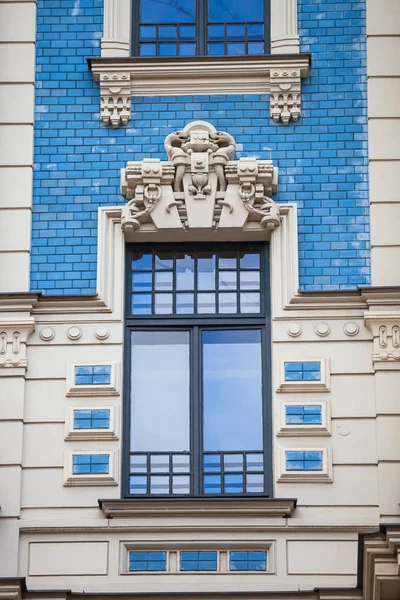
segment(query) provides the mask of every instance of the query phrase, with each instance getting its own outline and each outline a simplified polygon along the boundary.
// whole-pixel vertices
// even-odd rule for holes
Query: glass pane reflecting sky
[[[204,451],[213,451],[262,450],[262,383],[261,360],[261,330],[226,330],[224,331],[203,331],[203,437]]]
[[[189,332],[144,332],[132,332],[131,407],[131,451],[189,451],[189,426],[190,380],[189,367],[190,363]]]
[[[195,0],[140,0],[140,21],[143,23],[157,23],[180,22],[195,22]]]
[[[263,21],[263,0],[209,0],[208,5],[208,18],[210,22],[234,22]]]

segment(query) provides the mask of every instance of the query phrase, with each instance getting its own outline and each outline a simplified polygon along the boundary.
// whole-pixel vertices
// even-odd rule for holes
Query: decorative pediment
[[[167,136],[164,143],[168,161],[146,158],[139,162],[130,161],[121,172],[121,193],[130,201],[122,208],[121,225],[124,232],[145,229],[166,230],[218,230],[245,229],[254,231],[273,230],[280,225],[280,209],[271,197],[277,191],[278,173],[271,160],[259,160],[250,157],[233,160],[236,146],[235,140],[229,133],[218,131],[210,124],[202,121],[188,123],[182,131],[175,131]]]

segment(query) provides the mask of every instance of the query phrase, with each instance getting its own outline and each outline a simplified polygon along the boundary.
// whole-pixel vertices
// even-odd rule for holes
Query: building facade
[[[0,0],[0,593],[3,598],[147,597],[180,596],[204,600],[216,597],[393,600],[400,598],[399,424],[400,314],[400,195],[396,174],[400,159],[400,3],[396,0],[264,0],[233,1],[95,0]]]

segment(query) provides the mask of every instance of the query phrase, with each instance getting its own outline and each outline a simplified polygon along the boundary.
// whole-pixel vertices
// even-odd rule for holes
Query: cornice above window
[[[297,500],[293,499],[268,498],[264,499],[253,498],[229,499],[224,498],[200,499],[193,498],[177,499],[149,499],[143,500],[134,499],[124,500],[99,500],[100,507],[107,518],[161,517],[172,516],[194,516],[203,518],[212,517],[231,517],[236,518],[240,516],[261,517],[282,517],[286,518],[292,516],[295,509]]]
[[[138,96],[220,94],[237,94],[239,89],[244,94],[271,94],[270,105],[271,117],[275,123],[281,122],[286,126],[290,121],[297,122],[301,114],[301,79],[308,77],[311,58],[309,54],[276,55],[235,57],[145,58],[102,58],[88,59],[94,81],[100,82],[101,108],[101,120],[104,126],[110,125],[115,128],[128,124],[131,114],[131,96]]]

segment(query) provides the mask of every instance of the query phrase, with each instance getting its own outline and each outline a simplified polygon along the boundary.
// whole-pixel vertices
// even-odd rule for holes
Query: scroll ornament
[[[165,148],[168,160],[162,161],[156,158],[147,158],[140,162],[129,162],[121,172],[121,193],[129,200],[122,210],[121,224],[123,231],[145,229],[149,230],[176,229],[227,229],[236,228],[256,230],[273,230],[280,225],[280,209],[271,197],[277,190],[277,170],[270,160],[259,160],[255,158],[242,158],[234,160],[236,142],[229,133],[216,131],[210,123],[199,121],[188,124],[183,130],[170,133],[165,140]]]

